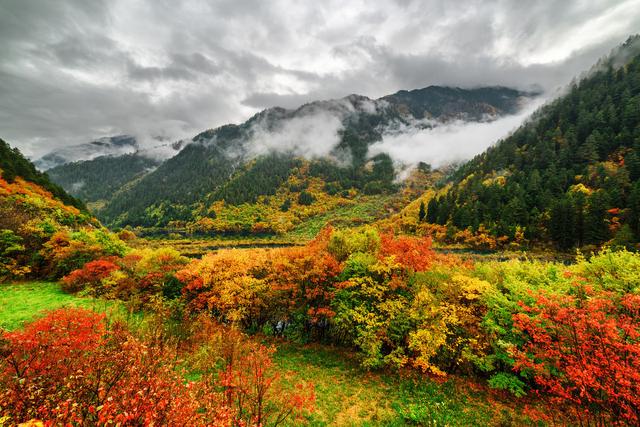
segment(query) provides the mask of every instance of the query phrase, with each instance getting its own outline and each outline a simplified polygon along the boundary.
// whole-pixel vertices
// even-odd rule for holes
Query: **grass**
[[[360,368],[350,353],[320,345],[305,345],[290,343],[278,343],[274,361],[284,376],[288,375],[291,381],[310,381],[314,383],[317,397],[316,410],[308,419],[310,426],[402,426],[406,425],[453,426],[525,425],[524,420],[518,418],[513,408],[498,400],[481,386],[474,386],[467,381],[454,377],[444,382],[437,382],[425,377],[402,377],[398,374],[367,372]]]
[[[12,330],[22,327],[24,323],[32,320],[47,311],[65,307],[81,307],[103,312],[110,310],[114,307],[114,302],[96,300],[91,298],[84,298],[64,293],[60,288],[60,284],[49,282],[24,282],[11,284],[0,284],[0,328]]]

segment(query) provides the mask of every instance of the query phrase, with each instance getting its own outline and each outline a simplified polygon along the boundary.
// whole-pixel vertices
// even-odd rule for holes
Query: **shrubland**
[[[144,305],[152,303],[152,295],[179,303],[185,316],[205,316],[229,328],[305,342],[331,344],[355,350],[364,369],[410,371],[437,378],[454,375],[486,380],[489,387],[512,394],[516,398],[531,396],[547,399],[574,421],[635,425],[638,421],[637,374],[640,370],[640,326],[637,294],[640,283],[640,256],[632,252],[604,250],[588,258],[580,257],[574,265],[538,261],[472,262],[434,252],[429,237],[398,235],[368,226],[357,229],[325,229],[306,246],[274,249],[223,250],[189,261],[172,251],[160,250],[109,257],[88,264],[64,277],[64,284],[94,295],[135,300]],[[533,419],[546,420],[549,416],[532,405],[527,414]]]
[[[274,367],[271,357],[273,349],[253,342],[237,331],[227,329],[204,318],[193,319],[188,329],[192,331],[177,342],[174,335],[163,334],[163,319],[151,318],[151,328],[131,331],[124,321],[111,319],[86,309],[69,308],[56,310],[16,331],[0,334],[0,349],[2,356],[0,367],[0,422],[13,424],[41,419],[45,425],[158,425],[237,426],[278,425],[285,421],[301,417],[313,410],[315,396],[312,384],[300,383],[291,388],[285,387]],[[205,373],[200,381],[185,381],[181,357],[186,356],[198,361],[196,365]],[[197,349],[185,353],[185,348]]]

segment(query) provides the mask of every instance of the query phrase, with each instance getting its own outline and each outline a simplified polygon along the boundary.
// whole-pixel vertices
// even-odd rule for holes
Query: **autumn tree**
[[[628,294],[620,298],[610,293],[601,293],[582,299],[569,296],[560,297],[541,294],[533,305],[523,305],[524,313],[514,315],[514,326],[528,335],[529,341],[515,351],[517,370],[530,373],[541,390],[549,394],[554,403],[571,408],[579,424],[612,425],[637,425],[640,420],[640,334],[640,296]]]

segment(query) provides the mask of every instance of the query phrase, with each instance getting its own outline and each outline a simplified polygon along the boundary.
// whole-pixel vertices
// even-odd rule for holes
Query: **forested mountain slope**
[[[0,139],[0,280],[21,278],[27,275],[39,276],[44,275],[54,276],[69,271],[97,254],[109,252],[102,250],[102,245],[115,247],[113,238],[101,229],[100,224],[87,212],[82,203],[54,184],[17,150]]]
[[[38,171],[32,163],[22,155],[18,149],[12,148],[4,141],[0,138],[0,168],[3,180],[8,183],[14,183],[18,177],[25,181],[35,184],[47,191],[51,193],[52,196],[65,204],[73,206],[84,211],[84,206],[82,202],[72,197],[62,188],[58,185],[52,182],[46,174]]]
[[[86,202],[97,202],[110,199],[116,191],[120,190],[124,185],[152,170],[159,165],[160,161],[134,153],[120,156],[101,156],[91,160],[69,163],[52,168],[47,171],[48,176],[74,196],[79,198]]]
[[[395,176],[391,159],[384,153],[370,158],[368,151],[369,145],[381,140],[384,132],[401,132],[406,129],[429,128],[450,120],[486,121],[516,112],[525,98],[535,95],[501,87],[463,89],[431,86],[423,89],[399,92],[376,100],[354,94],[338,100],[312,102],[294,110],[273,108],[260,112],[241,125],[227,125],[200,133],[178,154],[162,163],[158,168],[142,177],[136,175],[129,184],[118,183],[121,189],[96,213],[106,223],[115,226],[165,226],[170,223],[183,223],[236,215],[222,207],[241,206],[244,226],[239,227],[246,231],[248,225],[263,223],[265,215],[257,202],[262,197],[271,208],[268,222],[288,223],[289,219],[275,219],[277,207],[286,213],[292,205],[306,211],[313,208],[313,203],[328,203],[327,197],[352,197],[356,194],[377,194],[393,191]],[[88,200],[99,200],[106,189],[99,185],[94,195],[88,182],[95,173],[93,164],[80,163],[72,166],[63,166],[52,174],[69,190]],[[238,227],[229,224],[218,230],[237,231]],[[86,186],[76,192],[72,186],[84,181]],[[334,205],[345,201],[331,200]],[[266,227],[273,231],[275,223]]]
[[[425,221],[446,226],[449,237],[464,229],[491,233],[495,237],[506,236],[512,240],[552,241],[562,249],[591,244],[598,245],[613,239],[613,243],[629,246],[640,239],[640,38],[636,36],[602,60],[584,78],[570,86],[566,94],[540,110],[513,134],[463,166],[456,174],[453,187],[443,195],[429,201]]]

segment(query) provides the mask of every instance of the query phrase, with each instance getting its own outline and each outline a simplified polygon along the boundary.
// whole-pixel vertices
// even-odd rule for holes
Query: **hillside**
[[[51,182],[46,174],[40,172],[16,149],[12,148],[5,142],[0,139],[0,282],[9,279],[21,278],[25,276],[38,277],[46,276],[53,277],[65,274],[98,254],[119,253],[122,248],[121,243],[102,229],[97,220],[89,214],[82,203]]]
[[[82,202],[72,197],[60,186],[52,182],[47,174],[38,171],[32,163],[22,155],[18,149],[12,148],[4,141],[0,138],[0,169],[2,172],[2,178],[6,183],[11,184],[15,182],[17,177],[25,181],[32,183],[51,193],[52,197],[68,205],[73,206],[81,210],[85,209]]]
[[[456,234],[468,232],[481,233],[518,242],[552,242],[561,249],[587,245],[599,245],[609,241],[617,245],[630,247],[640,239],[640,38],[636,35],[598,64],[584,78],[570,86],[566,94],[540,110],[512,135],[469,162],[457,171],[452,188],[429,202],[425,220],[429,223],[445,226],[448,239],[455,239]]]
[[[93,203],[108,200],[126,184],[152,170],[159,165],[160,161],[133,153],[120,156],[101,156],[91,160],[74,162],[60,165],[48,170],[47,174],[51,180],[57,183],[74,196],[88,203]]]
[[[501,87],[465,89],[432,86],[424,89],[400,92],[375,100],[357,94],[336,100],[311,102],[293,110],[275,107],[265,110],[239,125],[227,125],[200,133],[180,152],[143,177],[140,168],[114,165],[121,159],[125,164],[131,162],[131,158],[123,157],[59,166],[51,175],[69,191],[88,201],[104,200],[105,195],[114,194],[104,205],[95,205],[95,213],[107,224],[117,227],[127,226],[164,227],[171,224],[221,232],[280,232],[289,230],[302,220],[353,202],[355,196],[395,192],[395,169],[390,158],[384,153],[370,158],[367,147],[383,138],[384,133],[430,128],[451,120],[488,121],[517,112],[524,98],[535,95]],[[107,163],[129,171],[116,182],[108,176],[102,185],[88,185]],[[86,186],[77,188],[84,181]]]

